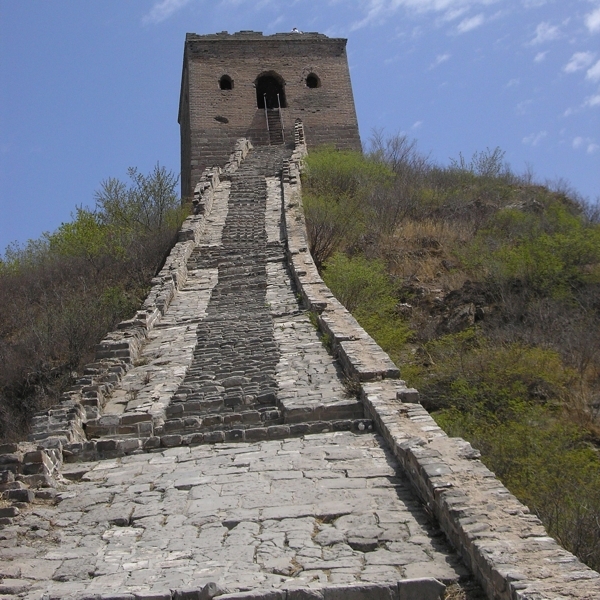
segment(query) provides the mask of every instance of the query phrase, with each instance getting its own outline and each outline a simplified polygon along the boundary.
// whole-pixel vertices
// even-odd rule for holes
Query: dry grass
[[[424,284],[432,283],[446,291],[459,289],[467,279],[467,274],[460,270],[458,262],[455,258],[455,251],[470,241],[474,233],[473,228],[464,223],[448,223],[432,219],[421,221],[406,219],[394,234],[381,241],[381,251],[385,254],[392,275],[405,280],[416,280]]]
[[[443,599],[446,600],[487,600],[487,596],[479,585],[473,580],[468,581],[453,583],[446,588]]]

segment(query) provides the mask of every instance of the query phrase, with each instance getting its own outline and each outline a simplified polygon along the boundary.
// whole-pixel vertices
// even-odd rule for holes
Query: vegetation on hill
[[[69,387],[83,365],[93,360],[95,345],[120,321],[131,316],[139,307],[149,288],[150,281],[166,257],[184,216],[175,189],[178,178],[158,165],[146,176],[133,169],[128,170],[129,184],[113,178],[104,181],[95,196],[95,209],[77,208],[72,221],[61,225],[58,229],[22,246],[10,245],[0,259],[0,303],[3,307],[0,331],[0,440],[23,440],[32,414],[56,403],[61,393]]]
[[[303,179],[303,195],[311,250],[327,284],[363,326],[396,361],[405,380],[420,390],[423,404],[450,435],[464,436],[482,451],[482,458],[515,495],[539,515],[550,533],[591,567],[600,569],[600,310],[600,214],[565,187],[553,190],[511,172],[500,149],[476,153],[470,161],[461,156],[442,168],[419,154],[414,143],[401,136],[387,141],[378,135],[368,155],[324,149],[309,154]]]

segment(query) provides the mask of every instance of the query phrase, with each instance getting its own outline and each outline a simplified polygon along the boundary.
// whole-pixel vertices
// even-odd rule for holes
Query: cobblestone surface
[[[158,593],[212,581],[231,591],[261,588],[279,588],[362,582],[395,583],[400,579],[424,576],[453,581],[466,572],[399,474],[393,457],[374,434],[355,435],[347,432],[316,435],[282,441],[176,448],[114,460],[65,466],[65,476],[81,478],[60,493],[58,506],[31,505],[12,526],[5,526],[0,539],[0,562],[5,573],[11,572],[22,587],[25,598],[42,598],[45,592],[64,599],[73,594],[153,592]]]

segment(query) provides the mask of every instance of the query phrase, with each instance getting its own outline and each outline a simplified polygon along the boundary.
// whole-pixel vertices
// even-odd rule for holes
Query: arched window
[[[316,74],[312,73],[310,73],[306,78],[306,86],[309,88],[316,88],[321,87],[321,83],[319,78]]]
[[[257,107],[264,110],[266,102],[266,108],[271,109],[281,107],[286,109],[287,105],[285,96],[284,81],[276,72],[268,72],[261,75],[257,78],[255,83],[257,98]]]
[[[232,90],[233,88],[233,81],[229,75],[224,75],[220,78],[219,82],[219,86],[221,90]]]

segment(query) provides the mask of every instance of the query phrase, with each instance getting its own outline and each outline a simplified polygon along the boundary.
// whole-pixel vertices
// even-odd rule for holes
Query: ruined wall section
[[[179,118],[182,135],[182,195],[187,198],[205,167],[224,163],[237,138],[246,137],[255,145],[268,143],[264,110],[257,107],[255,81],[261,74],[273,73],[283,79],[287,107],[282,109],[284,124],[288,137],[287,142],[292,142],[293,124],[298,117],[303,120],[308,144],[314,147],[324,144],[332,144],[340,148],[360,150],[361,146],[346,54],[346,39],[329,38],[321,34],[278,34],[266,36],[256,32],[242,32],[231,35],[226,33],[210,35],[186,34]],[[222,90],[218,84],[224,75],[232,80],[232,89]],[[308,87],[307,76],[317,75],[318,87]]]

